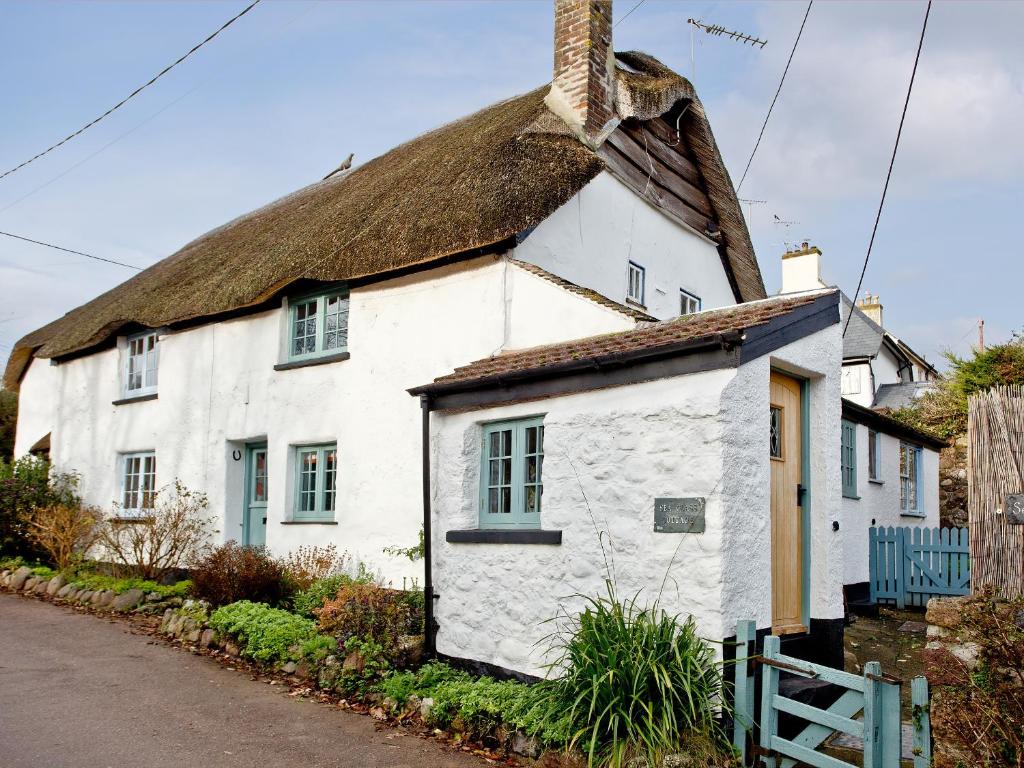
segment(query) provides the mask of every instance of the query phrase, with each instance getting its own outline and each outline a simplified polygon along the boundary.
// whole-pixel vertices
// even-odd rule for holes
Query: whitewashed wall
[[[547,622],[563,612],[575,612],[581,604],[574,594],[603,595],[606,571],[598,532],[605,531],[621,597],[632,597],[642,589],[642,601],[654,601],[664,581],[663,607],[668,611],[694,615],[704,636],[722,638],[720,553],[723,520],[721,391],[736,373],[730,369],[531,402],[432,417],[433,507],[436,521],[434,571],[439,629],[436,642],[441,653],[483,661],[535,675],[544,675],[544,638],[554,627]],[[545,446],[542,528],[563,531],[562,545],[452,544],[445,542],[445,531],[478,527],[479,501],[480,425],[489,420],[544,414]],[[706,532],[702,534],[657,534],[652,531],[654,498],[660,496],[706,496]]]
[[[646,269],[646,310],[661,320],[679,315],[680,307],[679,290],[683,288],[701,297],[703,310],[736,304],[715,243],[703,236],[676,223],[640,198],[608,173],[604,171],[568,202],[542,223],[515,250],[515,257],[538,265],[571,281],[591,288],[617,301],[626,301],[627,265],[631,259]]]
[[[108,509],[119,494],[119,453],[155,449],[159,486],[178,478],[190,487],[205,491],[218,521],[218,540],[240,537],[244,470],[231,454],[249,442],[267,440],[269,449],[268,547],[281,554],[303,544],[336,543],[398,583],[404,578],[421,578],[422,565],[383,555],[383,547],[414,544],[422,521],[420,406],[406,391],[456,367],[502,350],[508,345],[526,346],[633,327],[630,318],[577,296],[498,257],[484,258],[352,290],[348,361],[276,372],[286,315],[279,309],[170,334],[160,340],[159,399],[114,407],[121,385],[117,349],[107,350],[52,367],[48,360],[34,360],[22,381],[17,449],[22,453],[46,431],[54,431],[52,457],[57,468],[80,472],[85,501]],[[339,452],[337,525],[281,525],[292,515],[294,444],[337,441]]]
[[[772,367],[809,380],[810,500],[810,617],[828,619],[843,617],[842,582],[842,537],[832,530],[832,522],[840,519],[840,481],[838,440],[840,419],[841,326],[834,325],[740,367],[739,373],[723,394],[722,410],[727,422],[725,429],[724,476],[727,519],[736,523],[728,525],[723,556],[726,579],[723,589],[723,611],[726,622],[726,636],[734,634],[736,619],[754,619],[760,629],[771,626],[770,558],[771,554],[769,436],[769,381]]]
[[[550,618],[580,606],[574,594],[600,595],[603,591],[604,563],[597,532],[609,532],[620,596],[654,598],[664,582],[663,605],[670,612],[693,615],[703,636],[717,641],[734,633],[736,618],[755,618],[761,627],[771,626],[770,518],[768,438],[769,375],[772,364],[815,379],[811,387],[811,439],[830,450],[812,450],[811,616],[828,619],[842,617],[842,545],[830,524],[839,517],[838,449],[833,450],[839,424],[839,330],[837,325],[742,367],[472,411],[433,414],[432,435],[435,578],[439,651],[537,675],[544,674],[543,638],[551,632]],[[542,528],[563,531],[561,546],[446,543],[446,530],[477,528],[481,424],[488,421],[542,414],[546,423]],[[706,496],[705,534],[654,534],[653,499],[659,496]]]
[[[873,525],[884,526],[912,526],[939,527],[939,453],[926,447],[922,452],[922,474],[919,485],[925,517],[900,515],[899,438],[881,434],[880,482],[869,480],[868,457],[868,426],[857,424],[856,428],[857,492],[860,499],[842,498],[842,525],[844,548],[844,584],[860,584],[868,581],[869,528]]]

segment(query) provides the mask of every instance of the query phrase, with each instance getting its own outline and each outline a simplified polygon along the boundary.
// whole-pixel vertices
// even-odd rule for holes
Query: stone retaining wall
[[[76,587],[59,574],[49,577],[34,576],[31,568],[22,567],[14,571],[6,570],[0,572],[0,589],[64,602],[81,604],[94,609],[123,613],[157,614],[181,605],[183,601],[178,597],[165,598],[160,592],[146,593],[138,589],[131,589],[119,594],[111,590],[92,590]]]

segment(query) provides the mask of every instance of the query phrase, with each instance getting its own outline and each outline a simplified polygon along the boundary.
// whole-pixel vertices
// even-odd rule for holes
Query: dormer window
[[[680,289],[680,315],[684,315],[696,313],[701,311],[701,298],[689,292],[684,289]]]
[[[156,331],[148,331],[127,337],[125,365],[124,394],[126,398],[132,398],[152,394],[157,391],[158,353],[158,335]]]
[[[630,261],[628,264],[627,279],[627,290],[626,299],[641,306],[644,305],[645,283],[645,268],[634,262]]]
[[[290,308],[288,346],[288,360],[298,361],[341,353],[347,351],[347,340],[349,305],[348,289],[335,289],[328,292],[302,296],[291,301]]]

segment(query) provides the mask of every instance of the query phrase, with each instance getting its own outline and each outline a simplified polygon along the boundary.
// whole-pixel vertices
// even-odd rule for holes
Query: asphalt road
[[[388,766],[395,768],[478,768],[485,763],[469,755],[445,752],[438,744],[386,727],[377,732],[373,719],[288,695],[284,687],[252,681],[246,672],[230,670],[209,658],[192,655],[131,633],[127,624],[76,613],[68,608],[0,592],[0,768],[181,768],[187,766],[226,768],[292,766],[307,768]]]

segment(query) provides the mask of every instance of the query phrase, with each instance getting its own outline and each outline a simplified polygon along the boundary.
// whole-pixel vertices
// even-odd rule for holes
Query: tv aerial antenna
[[[747,218],[748,226],[752,218],[752,207],[755,205],[763,205],[768,202],[765,200],[750,199],[738,198],[738,201],[748,207],[748,214]]]
[[[701,19],[689,18],[687,22],[691,29],[691,77],[695,78],[696,73],[695,58],[695,32],[699,29],[712,36],[727,38],[745,45],[749,43],[753,47],[763,49],[768,41],[736,30],[729,30],[719,24],[705,24]]]

